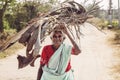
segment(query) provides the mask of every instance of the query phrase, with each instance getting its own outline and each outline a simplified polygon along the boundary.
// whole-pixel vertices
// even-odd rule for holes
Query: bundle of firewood
[[[76,35],[73,35],[74,36],[76,36],[79,41],[80,37],[80,25],[84,23],[89,17],[89,13],[93,11],[92,10],[94,11],[94,8],[91,10],[87,12],[83,6],[73,1],[68,1],[70,2],[65,2],[61,3],[57,9],[53,11],[51,11],[45,14],[40,15],[39,17],[35,18],[28,22],[28,23],[25,29],[22,30],[10,40],[6,43],[4,44],[0,47],[0,51],[2,51],[6,49],[13,44],[18,41],[27,47],[26,50],[26,56],[24,56],[18,55],[17,60],[18,58],[19,68],[22,68],[28,65],[29,64],[31,64],[31,66],[34,66],[34,62],[36,58],[40,57],[39,53],[41,46],[42,43],[45,39],[53,30],[54,29],[56,24],[64,24],[64,28],[65,26],[69,31],[72,36],[72,34],[72,28],[74,28],[76,33]],[[14,41],[13,39],[14,37]]]

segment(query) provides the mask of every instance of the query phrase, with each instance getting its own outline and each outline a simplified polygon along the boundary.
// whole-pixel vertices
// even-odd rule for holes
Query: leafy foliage
[[[1,18],[0,16],[1,20],[0,18],[1,22],[0,20],[1,24],[0,29],[8,29],[10,28],[17,29],[17,31],[20,31],[23,27],[24,29],[24,27],[29,20],[37,16],[38,12],[47,12],[51,7],[52,6],[48,3],[40,3],[40,1],[28,1],[20,2],[16,2],[16,0],[1,0],[0,3],[0,12]],[[5,9],[4,8],[5,4],[6,6],[3,16],[2,13],[4,11],[1,11]],[[51,1],[51,3],[54,3],[54,1]]]
[[[3,20],[5,19],[3,19],[5,15],[5,13],[8,9],[9,12],[9,10],[13,5],[16,1],[14,0],[1,0],[0,3],[0,32],[3,32],[4,30],[4,24]],[[10,6],[11,6],[11,7],[10,8]]]
[[[5,20],[4,20],[3,24],[4,22],[4,29],[8,30],[9,29],[10,29],[9,25],[10,26],[8,22]]]
[[[14,13],[15,14],[10,14],[13,20],[12,19],[12,23],[11,22],[11,20],[8,21],[11,23],[10,25],[13,26],[11,27],[17,29],[17,31],[20,31],[23,27],[24,29],[24,27],[29,20],[37,16],[38,12],[46,12],[50,9],[50,5],[46,4],[40,4],[39,2],[31,1],[26,1],[28,2],[20,3],[19,3],[15,6],[14,7],[12,10]],[[10,18],[11,19],[10,17],[9,15],[9,20]]]

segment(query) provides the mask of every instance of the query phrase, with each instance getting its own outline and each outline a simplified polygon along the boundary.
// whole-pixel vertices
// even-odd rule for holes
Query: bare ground
[[[81,47],[82,53],[80,55],[76,56],[72,56],[71,61],[72,59],[72,68],[74,71],[75,80],[113,80],[113,79],[110,74],[111,74],[111,67],[113,63],[114,59],[113,56],[114,50],[108,43],[107,39],[114,36],[114,33],[111,33],[113,32],[106,30],[108,31],[101,32],[95,28],[95,27],[91,25],[86,23],[81,29],[81,32],[85,35],[81,37]],[[39,59],[36,61],[35,66],[36,67],[32,67],[28,66],[22,69],[18,69],[17,66],[18,65],[17,58],[17,54],[25,54],[25,47],[24,49],[17,51],[16,54],[7,58],[0,60],[0,80],[36,80],[37,72],[37,71],[39,67]]]

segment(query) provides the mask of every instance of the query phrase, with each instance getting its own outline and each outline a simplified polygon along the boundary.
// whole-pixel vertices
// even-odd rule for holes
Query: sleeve
[[[44,65],[45,64],[47,63],[47,58],[46,47],[44,47],[41,54],[40,64]]]
[[[74,55],[75,53],[75,49],[76,48],[72,47],[71,54]]]

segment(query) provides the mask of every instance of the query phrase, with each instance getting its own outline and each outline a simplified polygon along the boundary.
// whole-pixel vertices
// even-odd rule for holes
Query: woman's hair
[[[61,33],[64,39],[65,39],[65,33],[64,33],[62,28],[64,27],[62,26],[66,26],[62,23],[57,23],[59,24],[55,24],[54,27],[54,28],[50,35],[50,38],[52,38],[55,33]]]
[[[61,33],[65,40],[65,35],[63,31],[59,29],[56,29],[52,31],[50,35],[51,39],[55,33]]]
[[[60,24],[56,24],[55,27],[51,33],[50,35],[51,39],[55,33],[61,33],[65,40],[65,34],[61,28],[61,26],[64,26]]]

